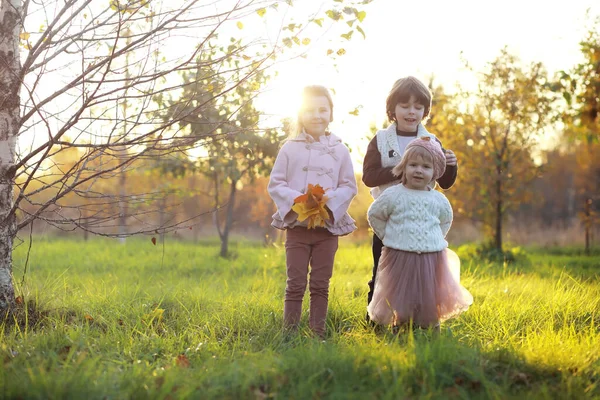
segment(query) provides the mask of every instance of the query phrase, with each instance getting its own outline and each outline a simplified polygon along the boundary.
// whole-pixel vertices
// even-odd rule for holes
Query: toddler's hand
[[[457,160],[456,156],[452,150],[446,149],[445,152],[446,161],[446,165],[451,166],[456,166],[457,164]]]

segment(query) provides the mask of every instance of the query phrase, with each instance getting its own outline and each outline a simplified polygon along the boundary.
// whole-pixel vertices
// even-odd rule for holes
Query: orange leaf
[[[156,245],[156,239],[157,238],[153,237],[152,236],[151,241],[153,244],[154,245]]]
[[[17,296],[15,300],[16,304],[23,304],[23,298],[21,296]]]
[[[190,366],[190,362],[189,360],[185,354],[181,354],[177,357],[176,361],[176,365],[182,368],[189,368]]]
[[[325,190],[318,184],[314,186],[310,184],[308,184],[308,187],[309,191],[315,195],[319,195],[322,196],[325,194]]]
[[[299,196],[294,199],[294,203],[305,203],[308,199],[308,194],[304,194],[300,196]]]
[[[87,314],[83,317],[88,321],[90,321],[90,322],[94,320],[94,319],[91,315]]]
[[[324,197],[325,191],[319,184],[316,185],[308,184],[308,186],[306,194],[296,197],[294,200],[295,203],[304,203],[308,202],[311,197],[315,197],[314,198],[319,201]]]

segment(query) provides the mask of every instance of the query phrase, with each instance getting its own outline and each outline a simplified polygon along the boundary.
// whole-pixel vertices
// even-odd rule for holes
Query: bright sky
[[[569,69],[580,61],[579,42],[585,35],[586,9],[594,16],[600,16],[600,0],[573,0],[562,4],[546,0],[454,0],[407,1],[403,0],[374,0],[370,5],[360,7],[368,14],[361,25],[367,35],[365,40],[357,31],[350,42],[339,38],[339,34],[350,29],[342,22],[326,33],[312,24],[312,40],[307,57],[284,62],[275,67],[279,75],[272,80],[266,92],[257,105],[267,113],[278,119],[296,114],[301,88],[309,84],[321,84],[334,89],[334,121],[329,128],[352,145],[355,162],[361,163],[370,134],[369,125],[375,121],[379,127],[384,121],[386,96],[393,82],[402,76],[414,75],[427,82],[432,75],[450,91],[458,80],[465,86],[473,82],[473,75],[462,66],[465,59],[477,70],[496,57],[505,45],[525,62],[542,61],[551,73],[563,69]],[[292,22],[306,22],[306,16],[331,5],[332,1],[310,0],[296,0],[291,8],[280,7],[278,12],[268,9],[264,19],[253,13],[243,18],[243,30],[232,20],[220,37],[259,36],[274,44],[283,25]],[[188,50],[182,44],[194,45],[198,39],[204,37],[202,30],[195,30],[193,35],[173,37],[179,45],[162,47],[163,52],[179,55]],[[216,8],[228,8],[236,0],[207,0],[200,12],[215,12]],[[336,50],[343,46],[347,52],[335,62],[325,54],[328,48]],[[42,14],[32,16],[28,21],[35,33],[43,18]],[[32,139],[24,136],[19,140],[31,146]],[[361,108],[358,116],[347,114],[357,107]],[[54,85],[46,85],[41,89],[53,91]]]
[[[386,96],[393,82],[402,76],[413,75],[426,81],[433,75],[436,82],[451,90],[457,80],[467,85],[472,76],[463,66],[461,55],[478,71],[501,53],[500,49],[506,46],[524,62],[541,61],[551,73],[563,69],[569,69],[580,61],[579,42],[585,35],[586,10],[590,9],[592,15],[600,15],[600,0],[572,0],[567,3],[551,2],[544,0],[514,0],[492,1],[470,0],[430,0],[426,2],[397,0],[375,0],[363,9],[368,13],[362,25],[367,40],[356,34],[344,47],[348,53],[339,59],[337,68],[333,68],[331,60],[324,55],[329,45],[323,40],[312,49],[307,58],[291,61],[279,67],[279,77],[272,82],[270,91],[263,100],[266,112],[283,116],[295,114],[300,90],[305,84],[321,84],[334,89],[335,120],[330,127],[332,131],[342,136],[355,147],[354,157],[361,160],[366,142],[364,138],[369,136],[369,123],[374,120],[380,126],[384,119]],[[358,105],[363,106],[358,117],[347,114]]]

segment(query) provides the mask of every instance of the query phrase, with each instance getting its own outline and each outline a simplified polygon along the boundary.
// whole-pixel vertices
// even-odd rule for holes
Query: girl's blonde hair
[[[332,98],[328,89],[323,86],[319,85],[310,85],[303,88],[302,93],[302,102],[297,114],[296,120],[290,130],[289,138],[293,138],[298,136],[304,128],[301,121],[302,114],[304,111],[307,102],[310,97],[323,96],[327,98],[331,111],[330,115],[330,119],[329,123],[333,121],[333,102]]]
[[[407,180],[404,172],[408,163],[410,159],[418,157],[422,157],[425,161],[434,164],[433,156],[430,151],[422,147],[418,146],[414,146],[407,149],[403,155],[401,161],[392,169],[392,173],[397,177],[400,177],[402,184],[406,184]],[[432,177],[432,181],[435,181],[435,177],[436,176]]]

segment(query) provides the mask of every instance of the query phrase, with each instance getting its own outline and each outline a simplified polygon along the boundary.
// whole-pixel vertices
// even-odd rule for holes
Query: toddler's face
[[[306,99],[300,115],[301,123],[307,133],[316,138],[324,134],[331,120],[331,109],[327,97],[323,96],[311,96]]]
[[[408,160],[404,174],[405,183],[405,187],[416,190],[427,190],[427,185],[433,180],[433,163],[419,155],[416,155]]]
[[[425,106],[417,102],[415,97],[411,96],[408,102],[401,102],[396,105],[395,109],[395,113],[398,129],[407,132],[415,132],[418,126],[421,122],[424,114]]]

